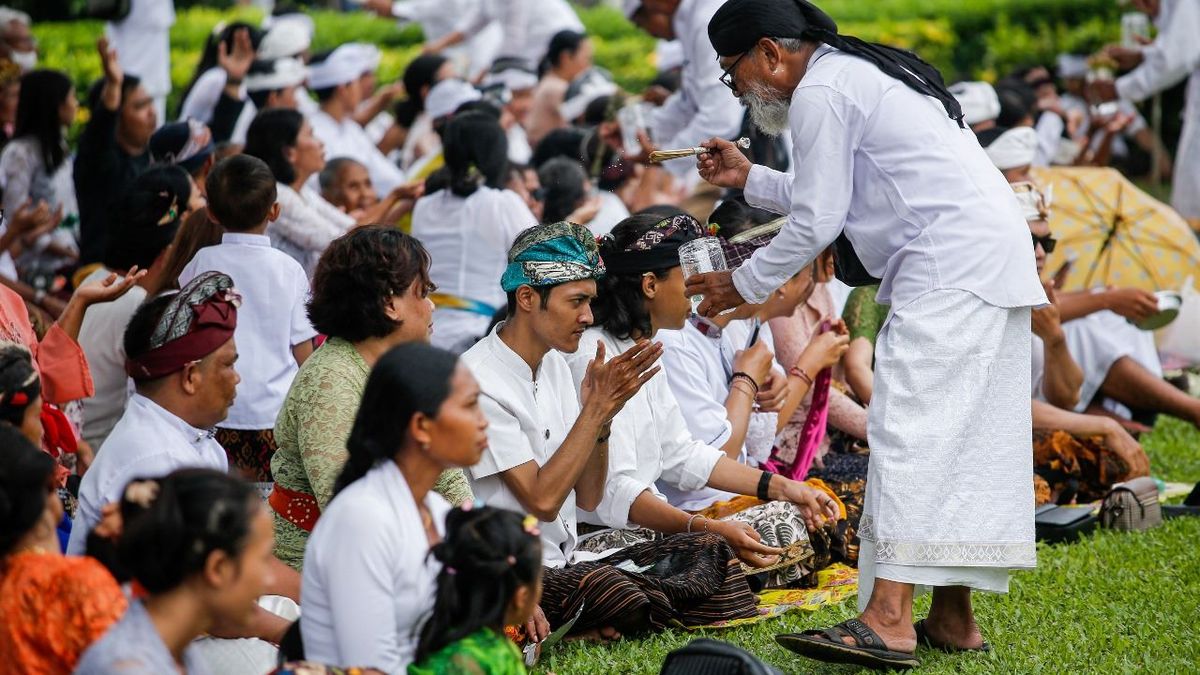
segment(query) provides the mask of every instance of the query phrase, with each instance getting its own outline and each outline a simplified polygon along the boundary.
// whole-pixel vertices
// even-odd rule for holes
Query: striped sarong
[[[557,627],[584,608],[573,629],[576,633],[596,628],[612,627],[623,633],[682,625],[693,626],[756,615],[756,599],[749,587],[738,560],[724,539],[714,534],[676,534],[663,539],[630,546],[603,560],[580,563],[563,568],[547,568],[544,575],[541,607],[552,627]]]

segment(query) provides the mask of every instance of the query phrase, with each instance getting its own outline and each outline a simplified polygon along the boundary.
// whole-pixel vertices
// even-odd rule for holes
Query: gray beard
[[[741,97],[742,103],[748,107],[751,121],[761,132],[769,136],[775,137],[780,135],[789,128],[789,115],[790,101],[780,98],[774,91],[759,83],[748,84],[747,90]]]

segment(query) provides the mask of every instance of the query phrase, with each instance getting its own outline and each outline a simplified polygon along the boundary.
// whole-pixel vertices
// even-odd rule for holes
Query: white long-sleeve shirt
[[[69,555],[84,555],[88,533],[99,523],[104,505],[120,500],[128,483],[135,478],[163,476],[180,468],[206,468],[224,472],[228,470],[227,455],[208,430],[197,429],[145,396],[136,393],[130,398],[124,413],[102,446],[96,449],[96,458],[80,483],[77,508],[67,550]]]
[[[307,116],[314,135],[325,145],[325,154],[327,158],[349,157],[356,160],[366,166],[373,184],[381,195],[386,195],[406,180],[402,170],[388,159],[370,139],[361,125],[348,116],[339,122],[323,111]]]
[[[479,10],[479,0],[398,0],[393,3],[392,13],[401,23],[412,22],[419,24],[427,41],[437,40],[454,31],[458,25],[464,21],[464,17],[473,17]],[[498,23],[493,21],[485,24],[483,28],[472,34],[462,43],[447,49],[442,53],[456,63],[461,75],[471,79],[489,68],[503,39],[502,30]]]
[[[584,522],[616,528],[634,527],[629,516],[633,502],[647,490],[655,497],[667,501],[654,483],[661,480],[683,491],[697,490],[707,485],[710,475],[723,454],[720,450],[695,438],[688,428],[679,405],[672,392],[665,372],[660,372],[648,381],[625,405],[613,420],[608,448],[609,456],[608,473],[601,503],[595,512],[579,510],[579,518]],[[590,361],[594,357],[597,343],[604,342],[608,359],[616,357],[635,345],[633,340],[617,338],[599,328],[590,328],[583,334],[578,351],[566,356],[578,392]]]
[[[1200,3],[1195,0],[1163,0],[1160,16],[1156,23],[1159,28],[1159,34],[1152,44],[1142,50],[1144,58],[1140,66],[1116,80],[1117,93],[1122,98],[1140,102],[1188,78],[1182,135],[1177,150],[1171,203],[1185,218],[1200,219],[1200,42],[1195,38],[1200,32]]]
[[[682,0],[672,19],[672,25],[684,55],[680,89],[652,114],[650,122],[651,134],[656,145],[665,148],[693,147],[713,137],[732,139],[741,127],[744,110],[730,90],[719,81],[723,71],[708,36],[707,26],[713,15],[726,0]],[[695,170],[694,160],[684,159],[665,163],[666,167],[678,176]]]
[[[730,439],[733,429],[724,403],[729,394],[735,354],[744,347],[750,335],[747,321],[733,321],[724,330],[709,324],[703,334],[690,320],[681,330],[659,330],[654,337],[663,344],[663,370],[675,400],[686,402],[679,408],[690,435],[715,448],[720,448]],[[737,461],[754,466],[770,455],[778,419],[776,413],[752,413],[747,428],[746,440]],[[657,486],[673,506],[688,511],[702,510],[719,501],[730,499],[736,495],[705,486],[691,489],[660,480]],[[773,342],[768,325],[763,325],[758,339],[770,346]],[[752,445],[755,449],[753,458],[748,451]]]
[[[474,36],[494,21],[501,26],[502,40],[497,49],[496,59],[508,57],[524,59],[529,64],[537,66],[545,55],[552,37],[560,31],[567,30],[585,32],[584,26],[570,5],[564,0],[480,0],[477,11],[460,20],[456,30]]]
[[[387,673],[403,673],[413,659],[417,645],[418,627],[432,609],[437,578],[442,566],[429,552],[428,537],[410,488],[394,461],[385,461],[343,490],[324,510],[306,545],[302,585],[304,620],[300,626],[307,656],[322,663],[363,663]],[[449,504],[432,490],[423,498],[437,532],[442,536]]]
[[[735,286],[748,302],[762,302],[845,232],[867,270],[882,281],[877,300],[898,310],[927,291],[946,289],[966,290],[992,305],[1002,307],[1036,306],[1047,302],[1037,274],[1028,231],[1011,188],[980,147],[973,133],[949,118],[939,101],[919,94],[868,62],[826,46],[818,48],[792,97],[789,115],[793,142],[793,176],[754,165],[744,191],[749,204],[789,216],[780,234],[732,274]]]
[[[447,188],[417,200],[412,219],[412,235],[422,242],[431,257],[430,278],[440,292],[483,303],[497,311],[505,304],[505,294],[499,282],[507,265],[507,252],[520,231],[537,224],[537,219],[518,195],[508,190],[480,187],[476,192],[465,198],[455,195]],[[435,311],[432,341],[435,346],[451,349],[470,339],[483,336],[492,316],[460,309],[440,308]]]
[[[280,216],[268,226],[267,233],[274,247],[286,253],[299,262],[311,279],[321,255],[332,241],[349,231],[355,224],[354,218],[343,212],[327,201],[314,189],[306,185],[298,192],[284,183],[277,183],[277,200],[280,206]]]

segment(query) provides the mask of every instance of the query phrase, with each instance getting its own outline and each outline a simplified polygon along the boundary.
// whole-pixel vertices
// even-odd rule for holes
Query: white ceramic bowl
[[[1138,328],[1149,331],[1156,330],[1166,326],[1177,318],[1182,302],[1182,296],[1176,291],[1165,290],[1154,293],[1158,300],[1159,311],[1136,324]]]

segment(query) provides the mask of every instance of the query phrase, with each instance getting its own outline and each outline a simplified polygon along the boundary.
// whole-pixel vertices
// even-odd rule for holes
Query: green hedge
[[[1050,63],[1060,51],[1090,51],[1118,38],[1120,8],[1111,0],[823,0],[820,5],[839,21],[841,32],[912,49],[943,70],[948,81],[965,77],[994,79],[1016,67],[1033,63]],[[621,85],[637,91],[655,76],[654,39],[630,25],[618,11],[607,6],[579,10],[583,20],[594,40],[597,62],[611,71]],[[318,28],[314,49],[327,49],[348,41],[369,41],[382,47],[381,81],[398,77],[407,63],[418,54],[423,35],[414,25],[398,30],[395,23],[362,13],[312,12]],[[102,24],[92,21],[35,24],[34,31],[41,43],[44,66],[68,71],[81,89],[101,74],[93,44],[102,32]],[[262,16],[252,9],[220,10],[208,8],[182,9],[172,30],[171,76],[176,88],[171,105],[191,76],[206,38],[218,22],[240,18],[257,22]]]

